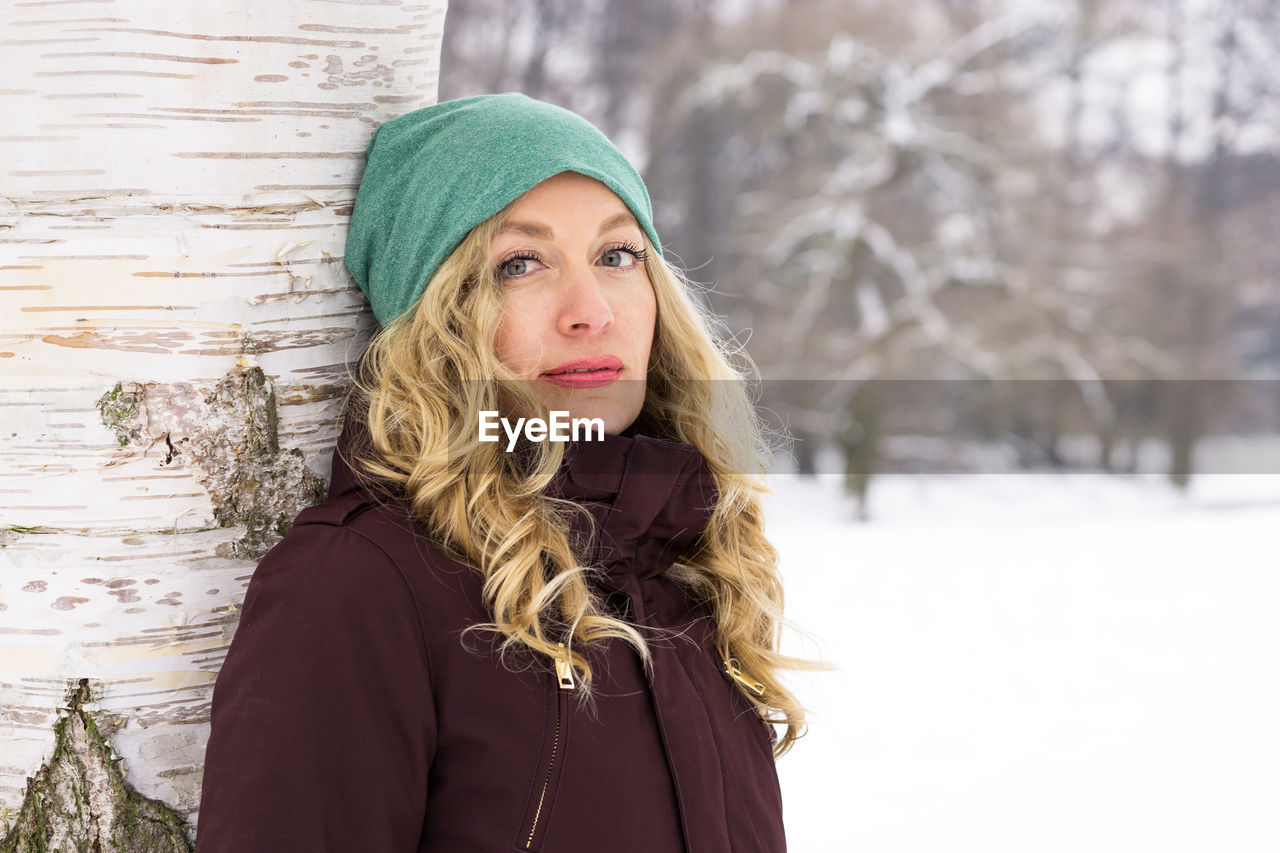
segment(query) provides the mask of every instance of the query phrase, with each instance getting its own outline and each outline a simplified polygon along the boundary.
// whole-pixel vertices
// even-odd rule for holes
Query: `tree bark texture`
[[[345,237],[369,138],[382,121],[435,102],[446,0],[307,0],[152,3],[135,0],[41,0],[10,5],[0,26],[0,98],[6,117],[0,128],[0,822],[0,837],[29,809],[35,779],[48,779],[70,742],[83,745],[76,765],[89,775],[95,730],[136,793],[163,802],[182,818],[196,819],[210,696],[256,560],[282,536],[298,511],[322,498],[349,370],[374,325],[366,300],[342,266]],[[64,849],[123,850],[106,830],[49,826],[45,835],[79,840]],[[85,777],[41,790],[69,792],[126,790]],[[80,820],[101,824],[108,807],[87,798]],[[50,823],[77,811],[55,802],[43,811]]]

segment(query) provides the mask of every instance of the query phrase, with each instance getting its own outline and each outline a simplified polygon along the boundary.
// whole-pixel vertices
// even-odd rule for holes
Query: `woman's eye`
[[[640,247],[627,243],[608,250],[602,257],[607,266],[614,266],[620,268],[626,268],[636,266],[647,259],[647,251]],[[616,264],[609,262],[609,258],[615,256],[622,257],[629,256],[631,262],[626,264],[620,263]]]
[[[501,279],[519,277],[526,274],[529,270],[528,266],[530,261],[540,262],[539,258],[532,254],[519,254],[499,264],[496,269],[497,277]]]
[[[635,259],[633,255],[625,250],[619,249],[606,252],[602,258],[606,266],[613,266],[622,267],[634,265]],[[611,262],[610,258],[617,258],[619,262],[615,263]],[[623,261],[629,259],[631,263],[623,263]]]

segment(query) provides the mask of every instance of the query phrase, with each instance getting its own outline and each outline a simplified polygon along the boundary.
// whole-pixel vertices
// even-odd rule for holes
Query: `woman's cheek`
[[[531,333],[527,319],[527,311],[516,299],[508,302],[506,316],[498,331],[496,345],[497,355],[504,364],[519,375],[523,375],[536,365],[536,356],[538,345],[538,338]]]

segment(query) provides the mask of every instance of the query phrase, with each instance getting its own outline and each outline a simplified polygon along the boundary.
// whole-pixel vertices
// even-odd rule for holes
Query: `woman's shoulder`
[[[414,518],[406,501],[379,499],[360,493],[343,495],[304,509],[295,519],[286,537],[277,548],[290,540],[335,539],[350,540],[351,546],[382,554],[391,563],[401,568],[424,561],[435,563],[453,562],[447,553],[433,543],[422,524]]]
[[[297,516],[285,537],[264,557],[257,572],[278,572],[293,569],[315,581],[331,583],[338,589],[367,586],[405,593],[437,624],[441,611],[451,614],[480,605],[479,574],[432,540],[423,525],[413,517],[407,504],[399,501],[377,500],[361,495],[344,495],[305,509]]]
[[[273,589],[292,596],[305,596],[310,599],[330,598],[334,600],[384,598],[389,595],[403,597],[409,584],[404,572],[394,555],[395,547],[388,541],[386,547],[374,536],[350,523],[337,523],[336,506],[320,504],[300,512],[283,538],[262,557],[255,568],[247,591],[251,597],[255,590]]]

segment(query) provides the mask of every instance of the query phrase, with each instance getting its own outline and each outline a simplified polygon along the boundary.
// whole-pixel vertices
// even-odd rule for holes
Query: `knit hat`
[[[366,165],[351,218],[344,265],[368,297],[378,322],[385,327],[413,306],[436,271],[472,229],[542,181],[564,171],[575,171],[603,182],[628,206],[660,256],[663,252],[652,222],[651,204],[646,187],[636,170],[600,130],[570,110],[513,92],[455,99],[419,109],[386,121],[375,130],[368,147]]]

